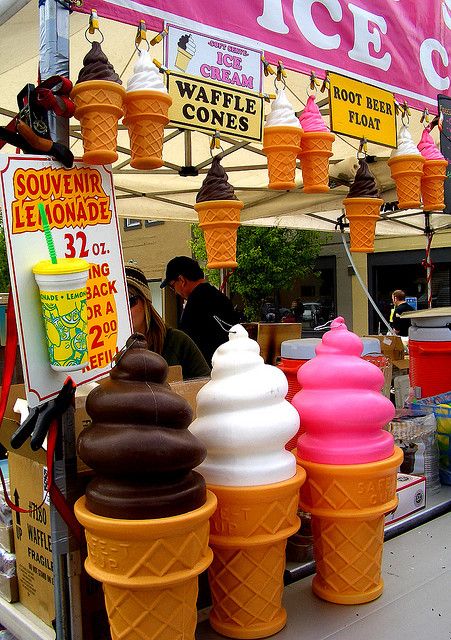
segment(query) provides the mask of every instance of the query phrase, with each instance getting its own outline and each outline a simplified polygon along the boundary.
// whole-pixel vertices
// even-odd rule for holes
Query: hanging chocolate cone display
[[[428,126],[423,131],[421,139],[418,145],[418,149],[425,160],[423,167],[423,174],[421,180],[421,191],[423,203],[423,207],[425,211],[441,211],[445,208],[444,185],[448,165],[448,161],[444,157],[438,149],[431,135]]]
[[[330,133],[321,115],[318,107],[316,103],[314,95],[309,95],[306,106],[299,118],[303,131],[301,136],[300,149],[298,156],[301,162],[301,168],[303,179],[303,191],[306,193],[321,193],[329,191],[329,159],[332,155],[332,144],[335,138],[334,134]]]
[[[299,150],[300,139],[302,131],[299,121],[296,117],[292,106],[286,96],[284,89],[278,89],[276,98],[271,104],[271,110],[267,117],[264,129],[263,150],[268,159],[269,189],[280,190],[289,190],[295,188],[295,179],[296,161]]]
[[[220,162],[220,156],[215,156],[201,188],[198,193],[194,207],[199,217],[199,225],[203,231],[205,239],[208,259],[207,268],[237,268],[236,253],[237,230],[240,224],[240,213],[244,203],[236,198],[233,187],[228,181],[228,177]]]
[[[376,223],[380,218],[380,209],[383,203],[382,199],[378,197],[378,191],[374,177],[369,170],[366,160],[360,159],[358,169],[353,183],[351,187],[347,198],[344,199],[343,204],[345,208],[346,216],[349,222],[350,240],[350,248],[351,252],[360,252],[369,253],[374,251],[374,244]]]
[[[75,104],[75,116],[80,122],[84,150],[83,161],[88,164],[108,164],[117,160],[117,142],[118,120],[123,116],[123,103],[125,96],[125,90],[118,75],[102,50],[98,42],[93,42],[91,50],[84,58],[77,82],[71,92],[71,97]]]
[[[406,125],[401,125],[398,136],[398,147],[392,151],[391,156],[388,162],[393,180],[395,181],[398,200],[398,209],[421,208],[421,180],[423,172],[424,159],[413,142],[411,135]]]

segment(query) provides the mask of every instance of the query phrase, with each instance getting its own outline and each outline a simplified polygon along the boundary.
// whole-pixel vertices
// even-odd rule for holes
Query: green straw
[[[46,241],[52,265],[53,264],[57,264],[57,259],[53,240],[49,224],[44,205],[43,203],[38,203],[38,207],[42,222]]]

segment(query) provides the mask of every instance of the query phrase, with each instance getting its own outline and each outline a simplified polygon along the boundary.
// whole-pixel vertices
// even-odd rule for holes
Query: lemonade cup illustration
[[[87,334],[87,296],[86,285],[90,266],[87,261],[77,258],[63,258],[56,261],[44,260],[34,265],[32,269],[40,291],[41,306],[47,340],[49,360],[52,369],[61,372],[69,372],[84,368],[88,361]]]

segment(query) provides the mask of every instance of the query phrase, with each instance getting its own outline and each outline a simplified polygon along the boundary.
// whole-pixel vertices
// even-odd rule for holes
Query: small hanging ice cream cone
[[[421,180],[423,172],[424,159],[413,142],[409,131],[406,125],[402,125],[399,132],[398,141],[398,147],[392,151],[391,156],[388,162],[393,180],[395,181],[398,200],[398,208],[402,209],[417,208],[421,207]]]
[[[134,69],[134,73],[127,84],[127,91],[124,103],[124,124],[128,129],[131,147],[131,166],[138,169],[154,169],[162,166],[163,139],[164,127],[169,122],[168,110],[172,103],[172,99],[168,94],[156,66],[152,61],[148,52],[144,50],[139,52],[139,59]]]
[[[198,193],[194,207],[199,217],[199,225],[203,231],[205,239],[208,259],[207,268],[237,268],[236,253],[237,230],[240,224],[240,213],[244,203],[236,198],[233,188],[228,181],[228,177],[220,163],[220,156],[215,156],[201,188]]]
[[[75,105],[75,117],[80,121],[84,151],[83,161],[88,164],[108,164],[117,160],[117,140],[118,120],[123,116],[123,103],[125,96],[125,90],[119,77],[103,52],[98,42],[93,42],[91,50],[85,57],[77,82],[70,93]]]
[[[334,134],[330,133],[319,111],[314,95],[310,95],[307,100],[307,104],[300,116],[300,121],[303,132],[301,138],[299,157],[301,161],[301,168],[303,179],[303,191],[306,193],[321,193],[329,191],[329,159],[332,155],[332,144],[335,138]]]
[[[380,218],[380,208],[384,201],[378,197],[378,192],[374,178],[369,170],[367,162],[361,158],[359,161],[359,167],[347,198],[345,198],[343,202],[349,223],[350,239],[350,248],[351,252],[360,252],[369,253],[374,251],[374,244],[376,223]]]
[[[421,191],[423,203],[423,209],[426,211],[441,211],[445,208],[444,193],[444,183],[448,166],[448,162],[437,148],[428,128],[424,128],[418,149],[425,160],[423,167],[423,174],[421,180]]]
[[[271,103],[271,110],[267,117],[264,129],[263,150],[268,159],[269,189],[280,190],[289,190],[295,187],[296,158],[299,151],[301,128],[299,121],[296,117],[292,106],[286,96],[284,89],[279,89],[275,100]]]

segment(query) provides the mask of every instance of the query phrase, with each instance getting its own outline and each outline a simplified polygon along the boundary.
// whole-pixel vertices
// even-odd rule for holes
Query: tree
[[[238,228],[237,251],[238,267],[229,279],[231,293],[240,294],[243,300],[246,319],[251,320],[259,319],[261,305],[264,299],[274,294],[277,298],[280,291],[290,289],[297,278],[302,278],[314,271],[314,266],[322,245],[327,241],[327,234],[306,230],[297,230],[278,227],[262,227],[242,226]],[[192,247],[194,256],[201,262],[206,261],[206,251],[201,230],[194,225]]]

